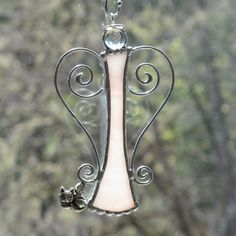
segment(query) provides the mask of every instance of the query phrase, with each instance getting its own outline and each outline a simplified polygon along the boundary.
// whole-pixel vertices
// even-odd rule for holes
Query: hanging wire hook
[[[118,16],[121,10],[122,4],[123,4],[122,0],[117,0],[116,5],[117,3],[117,11],[115,12],[109,12],[108,5],[108,0],[105,0],[105,10],[106,14],[109,19],[110,23],[114,23],[114,19]]]

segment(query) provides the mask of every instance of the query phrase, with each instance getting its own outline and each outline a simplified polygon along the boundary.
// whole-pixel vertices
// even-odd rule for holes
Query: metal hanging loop
[[[111,24],[114,24],[114,21],[115,19],[119,14],[121,10],[121,8],[123,4],[122,0],[117,0],[116,5],[117,3],[117,8],[116,12],[109,12],[108,1],[109,0],[105,0],[105,12]]]

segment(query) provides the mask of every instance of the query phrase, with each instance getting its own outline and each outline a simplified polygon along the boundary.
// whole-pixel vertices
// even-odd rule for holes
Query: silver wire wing
[[[130,53],[128,70],[127,75],[127,94],[126,115],[127,137],[127,143],[130,169],[133,174],[135,181],[140,184],[146,184],[150,183],[153,177],[152,170],[146,166],[141,166],[136,169],[136,160],[138,147],[143,136],[166,104],[173,90],[175,78],[173,66],[170,60],[164,52],[157,48],[149,46],[140,46],[132,49]]]
[[[104,61],[96,52],[86,48],[74,48],[65,53],[60,59],[56,67],[54,82],[57,94],[69,113],[79,125],[87,137],[92,146],[93,152],[95,156],[96,167],[91,164],[83,164],[78,170],[77,175],[81,182],[94,182],[101,168],[100,162],[101,150],[99,150],[99,143],[96,143],[91,133],[98,133],[98,124],[100,120],[106,120],[106,117],[101,117],[101,114],[107,114],[97,109],[100,105],[104,106],[105,102],[104,100],[106,96],[104,89],[104,76],[105,78]]]

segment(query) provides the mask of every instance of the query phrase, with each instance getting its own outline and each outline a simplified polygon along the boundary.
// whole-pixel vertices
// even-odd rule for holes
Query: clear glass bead
[[[125,46],[126,42],[126,37],[125,33],[121,30],[116,28],[112,28],[108,30],[107,31],[104,36],[104,42],[106,46],[110,49],[114,50],[118,50]]]

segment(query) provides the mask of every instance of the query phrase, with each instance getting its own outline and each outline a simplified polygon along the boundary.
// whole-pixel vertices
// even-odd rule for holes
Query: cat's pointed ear
[[[71,188],[69,191],[74,195],[75,195],[75,191],[74,188]]]
[[[65,188],[62,186],[61,185],[60,192],[63,193],[65,192]]]

